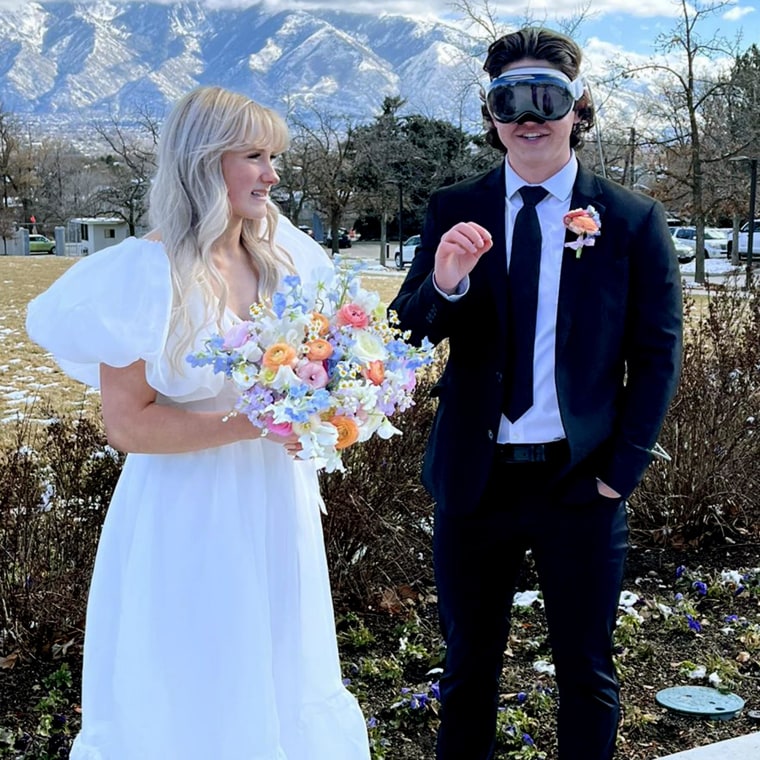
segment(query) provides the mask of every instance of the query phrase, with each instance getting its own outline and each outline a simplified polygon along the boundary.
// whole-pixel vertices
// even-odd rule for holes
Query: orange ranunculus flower
[[[368,363],[369,364],[362,369],[362,373],[373,385],[381,385],[384,379],[384,365],[382,361],[378,360],[375,360]]]
[[[570,231],[576,234],[586,234],[593,235],[599,231],[599,225],[595,219],[591,216],[587,210],[583,209],[579,209],[570,212],[564,216],[563,222]]]
[[[261,363],[266,367],[276,369],[277,367],[285,365],[292,365],[296,360],[296,352],[294,348],[287,343],[282,342],[271,345],[265,352]]]
[[[351,418],[337,414],[328,421],[337,428],[338,434],[338,439],[335,445],[336,450],[341,450],[346,448],[353,444],[358,440],[359,434],[359,429],[356,423]]]
[[[318,334],[321,336],[327,335],[329,331],[329,322],[328,318],[324,315],[318,312],[312,312],[312,322],[318,324]]]
[[[337,313],[336,318],[339,325],[344,326],[349,325],[360,330],[369,324],[369,318],[365,311],[358,305],[354,303],[350,303],[341,307]]]
[[[305,344],[308,351],[306,355],[310,361],[324,361],[332,355],[333,351],[333,346],[327,341],[319,338],[309,341]]]

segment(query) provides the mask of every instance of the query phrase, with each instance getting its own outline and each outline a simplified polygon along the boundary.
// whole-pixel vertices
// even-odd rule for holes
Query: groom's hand
[[[450,229],[443,235],[436,251],[435,258],[434,276],[437,287],[448,295],[455,292],[460,282],[472,271],[482,255],[492,247],[492,238],[490,233],[483,227],[473,222],[460,222]]]

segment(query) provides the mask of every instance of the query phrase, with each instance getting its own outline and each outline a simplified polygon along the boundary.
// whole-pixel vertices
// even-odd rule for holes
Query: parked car
[[[39,234],[29,234],[30,253],[38,253],[55,254],[55,241],[50,239],[43,235]]]
[[[406,264],[411,263],[418,250],[421,243],[421,235],[414,235],[404,240],[400,251],[397,247],[394,253],[394,259],[397,269],[403,269]]]
[[[673,241],[674,251],[677,257],[679,264],[683,264],[690,263],[695,257],[695,247],[687,245],[684,241],[676,239],[674,236]]]
[[[345,228],[338,228],[338,249],[350,248],[352,244],[347,231]],[[323,245],[331,249],[333,248],[332,233],[329,231],[325,233]]]
[[[721,231],[716,228],[706,227],[704,231],[705,258],[725,256],[729,241],[728,237]],[[671,228],[671,233],[675,240],[679,241],[689,246],[692,250],[696,250],[696,227],[675,227]]]
[[[311,237],[314,237],[314,234],[312,228],[307,225],[299,225],[298,228],[300,230]]]
[[[747,258],[748,244],[749,221],[740,228],[738,239],[738,253],[740,258]],[[757,257],[760,261],[760,219],[755,219],[753,233],[753,260]],[[726,252],[727,257],[731,258],[732,248],[732,240],[729,240]]]

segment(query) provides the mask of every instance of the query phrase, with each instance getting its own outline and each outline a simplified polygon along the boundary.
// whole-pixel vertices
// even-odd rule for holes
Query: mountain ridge
[[[32,2],[17,10],[0,10],[0,98],[4,110],[39,121],[73,124],[112,115],[126,117],[143,107],[161,114],[182,94],[198,84],[217,84],[245,93],[274,109],[316,110],[366,121],[379,112],[384,96],[399,96],[407,100],[406,110],[446,119],[465,112],[469,119],[478,119],[477,87],[463,91],[461,65],[484,45],[453,26],[396,15],[336,11],[272,10],[261,2],[244,8],[210,9],[197,2],[97,2]]]

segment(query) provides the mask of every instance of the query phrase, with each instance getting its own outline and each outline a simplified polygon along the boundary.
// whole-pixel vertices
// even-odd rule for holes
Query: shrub
[[[758,418],[760,411],[760,303],[756,293],[725,289],[710,292],[701,312],[694,298],[685,298],[686,324],[683,369],[677,395],[666,419],[660,442],[673,459],[670,463],[656,460],[647,472],[641,485],[631,498],[632,526],[640,542],[670,545],[676,548],[709,544],[725,537],[736,538],[758,530],[760,511],[757,495],[760,478],[760,452]]]
[[[432,584],[432,548],[433,502],[419,480],[423,455],[437,403],[430,397],[430,390],[440,374],[440,359],[430,372],[421,377],[415,392],[415,405],[393,421],[403,434],[386,440],[376,437],[343,453],[347,471],[321,475],[321,488],[327,511],[324,521],[325,537],[333,594],[338,604],[366,606],[373,603],[388,612],[400,612],[415,598],[418,591]]]
[[[0,453],[0,600],[0,651],[24,649],[39,655],[53,654],[83,628],[87,589],[103,517],[121,468],[122,456],[106,445],[105,438],[99,426],[84,417],[57,418],[48,413],[49,425],[41,427],[22,422],[15,429],[15,440]]]

